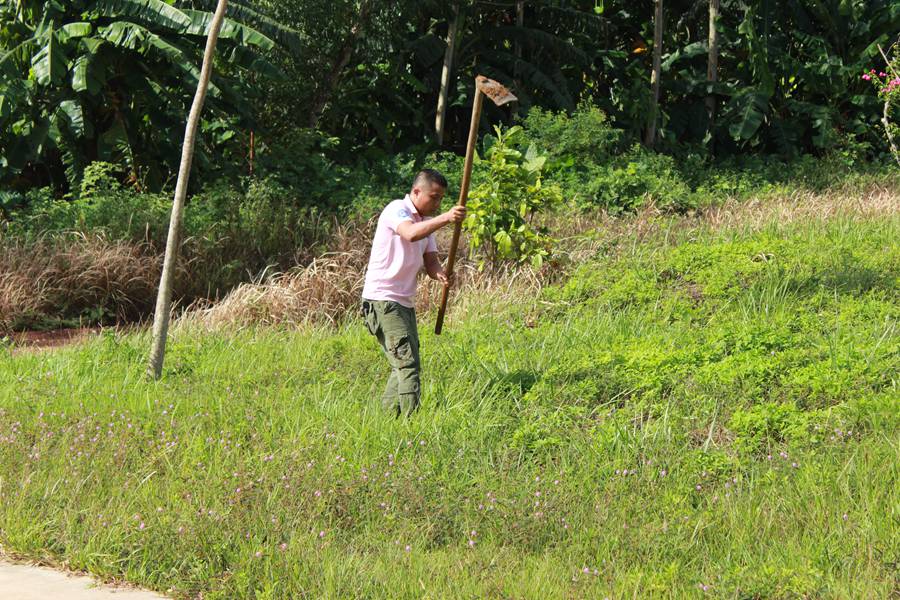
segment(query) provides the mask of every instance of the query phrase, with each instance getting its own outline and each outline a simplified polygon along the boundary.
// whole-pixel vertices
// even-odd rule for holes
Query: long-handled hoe
[[[477,76],[476,81],[476,92],[474,100],[472,117],[459,199],[459,205],[464,207],[467,203],[474,157],[474,153],[479,129],[483,102],[483,98],[487,96],[499,107],[518,99],[507,88],[495,81],[483,76]],[[452,276],[461,230],[461,223],[456,223],[445,271]],[[443,287],[442,297],[435,328],[435,334],[441,335],[450,289],[450,282]]]

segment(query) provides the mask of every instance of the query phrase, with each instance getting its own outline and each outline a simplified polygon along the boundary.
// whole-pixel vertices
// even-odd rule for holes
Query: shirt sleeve
[[[430,234],[427,238],[427,243],[425,253],[437,253],[438,251],[436,240],[434,234]]]
[[[389,205],[385,210],[383,216],[384,222],[392,231],[396,232],[400,224],[406,221],[413,222],[412,215],[409,209],[403,203],[399,203],[395,205]]]

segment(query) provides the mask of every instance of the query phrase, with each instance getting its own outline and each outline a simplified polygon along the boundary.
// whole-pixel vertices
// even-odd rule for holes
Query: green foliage
[[[771,450],[784,444],[795,445],[801,444],[809,439],[809,415],[801,411],[794,404],[783,404],[767,403],[744,410],[735,411],[729,422],[729,427],[736,435],[735,442],[739,448],[751,451]]]
[[[679,210],[692,207],[680,188],[668,195],[671,168],[648,157],[615,160],[620,151],[640,140],[650,106],[649,42],[653,31],[651,7],[611,3],[542,2],[526,7],[521,26],[511,3],[330,0],[233,1],[225,24],[196,160],[198,188],[237,173],[248,173],[252,131],[255,161],[273,166],[265,174],[291,170],[303,152],[283,154],[314,122],[329,143],[316,150],[333,169],[377,166],[386,156],[404,152],[420,158],[435,149],[431,131],[450,25],[459,15],[459,37],[449,92],[445,147],[459,152],[466,140],[475,74],[484,73],[514,88],[527,130],[549,158],[547,177],[560,165],[563,191],[591,206],[628,207],[650,203]],[[133,185],[161,190],[175,173],[183,124],[199,73],[200,55],[215,0],[80,0],[65,3],[25,1],[0,4],[0,183],[22,189],[51,185],[60,193],[76,190],[84,167],[97,160],[115,163]],[[686,153],[724,157],[775,154],[783,158],[836,154],[863,166],[887,149],[881,135],[882,104],[858,77],[879,61],[878,44],[888,47],[900,26],[900,13],[891,2],[723,2],[717,26],[720,40],[719,81],[707,82],[708,15],[698,2],[667,6],[660,113],[660,147],[681,161]],[[494,123],[508,119],[509,109],[486,106],[485,118]],[[645,159],[660,175],[640,173]],[[709,98],[717,108],[711,121],[705,102]]]
[[[164,195],[140,193],[122,188],[110,174],[112,170],[104,163],[96,163],[86,170],[87,175],[84,180],[85,194],[73,200],[55,198],[49,189],[29,203],[28,209],[17,214],[10,228],[10,233],[27,237],[36,237],[47,233],[70,232],[92,232],[101,233],[112,239],[163,244],[166,236],[171,199]]]
[[[121,185],[119,182],[121,176],[115,164],[103,162],[94,162],[87,166],[82,175],[80,191],[80,196],[84,197],[96,195],[103,192],[113,192],[121,190]]]
[[[559,184],[564,196],[583,209],[603,208],[613,214],[632,211],[651,205],[666,211],[682,211],[694,206],[695,198],[676,162],[672,157],[654,153],[637,146],[621,152],[621,142],[625,133],[609,125],[604,113],[595,105],[584,101],[572,115],[533,109],[523,123],[527,140],[548,154],[547,175],[548,181]],[[527,143],[519,141],[520,148]]]
[[[563,199],[557,187],[544,185],[542,173],[547,157],[539,154],[533,144],[524,154],[516,148],[524,136],[523,128],[516,126],[506,131],[496,128],[496,138],[487,140],[484,160],[479,164],[487,167],[483,181],[469,193],[469,212],[463,226],[470,236],[470,245],[483,253],[482,266],[485,260],[495,263],[502,260],[529,261],[538,268],[552,254],[553,242],[546,230],[536,220],[559,205]]]
[[[548,169],[564,171],[569,170],[577,170],[586,163],[605,164],[618,153],[623,133],[610,124],[605,113],[593,103],[584,100],[572,114],[565,112],[555,112],[535,107],[531,109],[523,120],[522,125],[527,132],[530,140],[549,155]]]
[[[575,192],[582,206],[599,206],[614,214],[624,211],[631,211],[648,206],[654,206],[665,211],[681,211],[694,206],[694,199],[688,185],[684,182],[673,157],[649,152],[639,146],[634,146],[630,151],[613,161],[605,168],[589,169],[581,188]]]

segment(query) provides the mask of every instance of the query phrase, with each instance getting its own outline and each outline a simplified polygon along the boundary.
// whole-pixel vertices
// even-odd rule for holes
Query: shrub
[[[599,108],[588,102],[583,102],[571,115],[561,112],[544,111],[537,107],[532,109],[522,123],[529,139],[541,149],[549,154],[549,167],[551,171],[573,169],[577,171],[580,165],[606,163],[617,153],[624,133],[610,125],[604,112]]]
[[[501,260],[529,261],[539,268],[551,253],[553,242],[545,228],[535,223],[536,217],[558,205],[563,197],[556,186],[544,186],[542,173],[546,160],[532,144],[525,154],[515,148],[524,137],[523,128],[516,126],[505,132],[496,127],[496,139],[488,146],[483,163],[487,166],[485,181],[471,190],[468,214],[463,226],[469,232],[471,247],[482,252],[482,267],[485,260],[493,262]]]
[[[86,194],[75,199],[53,197],[49,190],[33,195],[26,208],[16,213],[11,226],[11,232],[30,238],[36,238],[44,234],[65,232],[98,233],[111,240],[127,240],[157,244],[164,243],[168,225],[168,218],[171,199],[160,194],[143,193],[119,187],[114,181],[110,181],[101,170],[86,178]]]
[[[672,157],[653,153],[637,145],[604,168],[591,168],[582,185],[579,201],[582,206],[599,206],[614,214],[626,211],[632,211],[651,205],[666,211],[682,211],[695,206],[695,199],[688,184],[684,181]]]

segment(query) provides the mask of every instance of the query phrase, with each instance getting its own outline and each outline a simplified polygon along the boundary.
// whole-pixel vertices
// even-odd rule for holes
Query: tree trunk
[[[710,84],[715,84],[718,80],[717,72],[718,68],[718,34],[716,26],[718,16],[720,0],[709,0],[709,13],[708,66],[707,79]],[[716,104],[714,95],[711,91],[706,98],[706,104],[708,116],[708,132],[712,137],[713,133],[716,113]]]
[[[525,0],[518,0],[516,4],[516,23],[518,28],[524,28],[524,18]],[[517,59],[522,59],[522,48],[521,41],[516,40],[515,51]]]
[[[171,313],[172,293],[172,285],[180,246],[184,204],[186,197],[195,146],[196,135],[212,72],[215,49],[227,9],[227,0],[218,0],[217,8],[210,26],[199,82],[187,122],[182,154],[170,221],[166,251],[157,299],[153,330],[153,339],[148,372],[149,377],[157,379],[161,376]]]
[[[460,29],[462,17],[462,11],[459,5],[455,5],[453,18],[449,26],[446,49],[443,66],[440,92],[438,100],[435,125],[438,144],[443,146],[447,111],[449,99],[449,92],[458,36]]]
[[[654,38],[653,53],[653,63],[651,79],[652,97],[650,111],[650,119],[645,134],[645,145],[651,148],[655,145],[660,89],[661,61],[663,28],[663,0],[655,0]]]
[[[328,73],[325,77],[314,98],[309,118],[309,128],[316,128],[324,112],[326,105],[333,95],[342,74],[352,56],[356,42],[360,36],[367,22],[373,4],[373,0],[363,0],[361,5],[358,19],[351,29],[344,42]]]
[[[255,131],[251,129],[250,131],[249,146],[249,175],[252,177],[254,174],[255,152]]]

